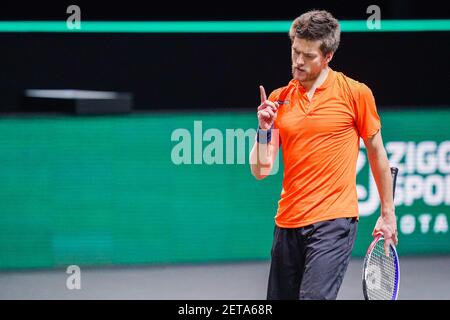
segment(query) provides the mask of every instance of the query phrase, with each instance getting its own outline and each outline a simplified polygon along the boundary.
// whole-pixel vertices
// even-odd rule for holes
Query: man
[[[349,262],[356,234],[359,213],[356,189],[356,167],[360,138],[364,140],[372,173],[376,182],[381,202],[381,212],[372,234],[380,233],[384,234],[387,251],[389,244],[398,244],[395,211],[393,201],[391,172],[381,134],[381,124],[371,90],[365,85],[331,69],[328,65],[338,47],[340,39],[340,27],[338,22],[329,12],[313,10],[305,13],[293,21],[290,30],[293,78],[288,85],[273,91],[267,99],[264,87],[260,87],[261,103],[257,110],[259,128],[257,138],[250,154],[251,172],[258,179],[263,179],[268,175],[277,155],[280,145],[283,152],[284,172],[281,195],[276,214],[267,299],[336,299],[340,287]]]

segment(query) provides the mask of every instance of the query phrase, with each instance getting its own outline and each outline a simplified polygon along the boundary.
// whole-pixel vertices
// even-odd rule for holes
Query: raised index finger
[[[260,89],[261,103],[267,100],[267,98],[264,87],[261,84],[259,87]]]

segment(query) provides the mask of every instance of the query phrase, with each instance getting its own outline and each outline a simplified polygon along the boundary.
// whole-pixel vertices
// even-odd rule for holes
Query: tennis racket
[[[369,247],[365,256],[363,268],[363,292],[365,300],[396,300],[398,295],[400,280],[400,272],[399,261],[395,246],[391,244],[389,250],[389,256],[386,256],[384,248],[384,238],[381,234],[377,234]],[[391,171],[393,183],[393,193],[395,196],[396,177],[397,179],[398,168],[390,167]]]

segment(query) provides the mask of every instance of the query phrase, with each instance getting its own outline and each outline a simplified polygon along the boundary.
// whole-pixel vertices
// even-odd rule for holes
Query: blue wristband
[[[266,144],[270,142],[271,140],[271,135],[272,127],[268,130],[264,130],[260,128],[258,128],[257,133],[257,142],[262,144]]]

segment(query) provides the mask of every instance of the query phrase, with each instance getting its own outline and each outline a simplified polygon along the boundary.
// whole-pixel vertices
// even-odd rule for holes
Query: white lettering
[[[256,129],[247,129],[244,133],[244,129],[235,129],[237,130],[230,129],[226,129],[226,164],[234,164],[234,151],[235,147],[234,142],[235,138],[237,138],[237,164],[245,164],[246,152],[245,153],[246,147],[246,137],[250,143],[252,141],[252,137],[255,137],[256,133]]]
[[[445,190],[446,188],[445,203],[446,205],[450,205],[450,175],[447,175],[445,178]]]
[[[404,205],[409,206],[411,206],[416,199],[420,199],[422,195],[422,189],[423,179],[421,176],[417,175],[410,175],[406,180],[405,178],[404,189]]]
[[[412,174],[414,173],[415,169],[415,154],[416,154],[415,150],[416,150],[414,142],[408,142],[407,145],[405,160],[405,173]]]
[[[438,156],[440,168],[440,172],[443,173],[450,173],[450,141],[445,141],[440,144],[438,152]]]
[[[181,142],[174,146],[171,153],[171,158],[173,163],[177,165],[182,164],[191,164],[191,136],[189,131],[185,129],[177,129],[172,132],[171,141],[178,141],[182,138]]]
[[[413,233],[415,229],[415,218],[414,216],[410,214],[406,214],[400,218],[400,230],[403,234],[407,235]]]
[[[209,129],[205,131],[203,139],[205,141],[210,141],[214,138],[213,142],[206,146],[204,151],[203,156],[205,163],[209,165],[212,164],[223,164],[223,141],[221,132],[217,129]]]
[[[399,169],[399,173],[405,173],[404,166],[401,162],[405,154],[406,150],[406,144],[403,142],[392,141],[387,143],[386,144],[385,148],[388,154],[390,154],[389,158],[389,162],[391,166],[397,167]]]
[[[426,178],[424,182],[423,189],[424,194],[423,195],[424,202],[428,205],[435,206],[439,205],[444,202],[445,191],[444,186],[444,181],[442,177],[438,175],[431,175]]]
[[[67,278],[66,283],[66,285],[67,289],[71,290],[76,289],[81,289],[81,271],[78,265],[71,265],[69,267],[68,265],[66,272],[68,274],[72,274]]]
[[[66,21],[66,24],[67,28],[72,30],[75,29],[81,29],[81,10],[79,6],[75,5],[71,5],[67,7],[66,12],[67,13],[74,13],[68,17]]]
[[[437,161],[436,152],[437,146],[436,142],[432,141],[424,141],[419,143],[417,147],[417,172],[421,174],[429,174],[434,173],[437,169]]]
[[[194,164],[202,164],[202,154],[203,156],[202,149],[202,145],[203,141],[202,140],[203,136],[202,131],[202,121],[194,121]]]
[[[368,18],[366,22],[367,28],[371,30],[376,29],[380,29],[381,27],[381,10],[379,6],[377,5],[371,5],[367,7],[366,13],[371,14],[369,13],[373,13]]]
[[[429,225],[432,218],[433,217],[429,214],[422,214],[418,217],[420,224],[421,232],[424,233],[428,233],[429,229]]]
[[[441,213],[442,214],[437,215],[435,220],[434,227],[434,232],[437,233],[447,233],[448,229],[448,223],[446,215]]]

